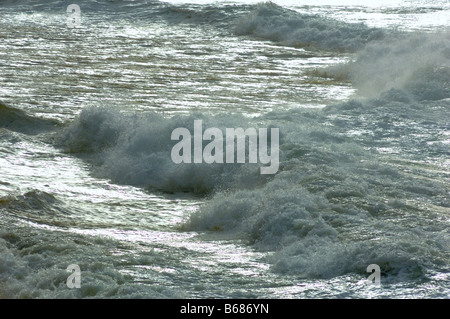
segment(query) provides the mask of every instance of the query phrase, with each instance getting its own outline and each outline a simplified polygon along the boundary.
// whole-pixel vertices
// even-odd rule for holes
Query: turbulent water
[[[270,2],[244,1],[8,1],[0,1],[0,297],[7,298],[444,298],[450,297],[450,3],[446,1],[278,1]],[[261,163],[173,163],[171,132],[176,128],[193,129],[194,120],[202,120],[204,128],[279,128],[279,169],[276,174],[260,174]],[[69,288],[67,266],[75,264],[80,267],[81,288]],[[380,285],[367,284],[369,264],[381,267]],[[73,2],[80,6],[79,26],[72,29],[75,11],[66,11]]]

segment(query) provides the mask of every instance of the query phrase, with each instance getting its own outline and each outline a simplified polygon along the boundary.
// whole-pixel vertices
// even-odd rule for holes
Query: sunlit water
[[[12,298],[215,298],[445,298],[449,296],[450,40],[450,6],[447,1],[341,2],[325,1],[260,3],[256,1],[153,1],[79,2],[82,20],[79,28],[67,27],[69,1],[0,1],[0,297]],[[173,164],[170,155],[172,130],[178,127],[192,128],[194,119],[202,119],[205,127],[278,127],[280,131],[280,169],[274,176],[260,176],[258,164]],[[81,267],[81,289],[68,289],[66,268],[73,263]],[[381,267],[381,287],[366,284],[370,263]]]

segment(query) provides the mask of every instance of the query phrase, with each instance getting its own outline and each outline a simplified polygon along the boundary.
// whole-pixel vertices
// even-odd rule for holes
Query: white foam
[[[347,77],[358,90],[360,95],[368,97],[378,97],[382,92],[386,92],[392,89],[399,90],[404,90],[406,95],[410,95],[415,100],[438,100],[450,97],[450,89],[449,85],[450,75],[450,32],[428,33],[415,33],[392,34],[381,41],[369,43],[362,51],[358,53],[355,60],[347,64],[329,68],[325,72],[338,78]],[[403,101],[408,102],[404,96]]]
[[[58,142],[68,152],[91,154],[91,159],[98,167],[98,173],[108,177],[116,182],[173,192],[180,191],[187,191],[203,193],[211,191],[219,185],[225,185],[236,176],[247,175],[249,184],[253,179],[263,179],[254,175],[259,171],[259,164],[253,164],[248,166],[241,164],[196,164],[186,163],[176,164],[171,159],[171,149],[177,142],[171,140],[171,133],[175,128],[182,127],[192,129],[194,120],[203,119],[204,127],[218,127],[224,131],[224,127],[246,127],[250,123],[242,116],[220,115],[215,117],[198,114],[192,114],[188,116],[177,116],[170,118],[165,118],[155,113],[148,113],[137,115],[125,115],[114,109],[102,108],[90,108],[84,110],[78,119],[69,126],[58,138]],[[236,170],[242,173],[236,174]]]

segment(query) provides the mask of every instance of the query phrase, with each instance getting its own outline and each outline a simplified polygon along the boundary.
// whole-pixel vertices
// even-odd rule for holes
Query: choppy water
[[[450,265],[450,180],[450,5],[448,1],[334,1],[260,3],[256,1],[40,1],[0,1],[0,297],[18,298],[448,298]],[[194,121],[201,119],[205,128],[280,128],[280,169],[275,175],[260,175],[260,164],[175,164],[171,159],[171,132],[180,126],[192,130]],[[77,264],[81,270],[81,289],[71,289],[66,284],[68,265]],[[69,28],[67,5],[77,3],[81,11],[80,28]],[[367,285],[367,266],[377,263],[381,270],[381,286]]]

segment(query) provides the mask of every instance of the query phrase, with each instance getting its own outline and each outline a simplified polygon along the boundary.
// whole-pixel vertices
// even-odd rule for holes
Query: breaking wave
[[[268,258],[274,271],[298,275],[307,278],[328,278],[349,273],[364,273],[368,264],[379,264],[388,280],[422,280],[428,271],[449,272],[449,236],[447,224],[429,222],[441,219],[450,206],[448,200],[449,186],[442,174],[446,164],[441,161],[448,156],[448,123],[450,88],[448,33],[434,34],[404,33],[401,38],[360,24],[347,24],[316,16],[304,15],[266,2],[256,6],[250,14],[240,16],[234,30],[239,35],[247,35],[296,46],[313,46],[320,49],[355,52],[355,59],[349,63],[318,71],[321,75],[350,80],[358,90],[360,95],[348,101],[328,106],[321,110],[294,109],[287,111],[278,110],[253,118],[230,114],[191,114],[166,117],[156,113],[127,113],[107,106],[83,109],[79,117],[57,135],[56,144],[66,151],[84,158],[92,164],[92,171],[115,182],[170,192],[182,191],[209,194],[204,204],[181,226],[185,230],[223,235],[242,240],[256,249],[272,253]],[[278,127],[280,131],[280,169],[275,175],[263,176],[259,174],[259,164],[174,164],[170,155],[174,142],[170,139],[172,131],[179,127],[192,129],[194,120],[203,119],[204,126],[221,128]],[[431,208],[423,210],[424,202]]]
[[[371,41],[384,38],[384,31],[374,28],[370,28],[363,24],[351,24],[316,15],[308,15],[284,8],[270,2],[266,2],[257,5],[251,13],[240,19],[235,28],[236,35],[251,35],[263,39],[275,41],[287,46],[309,47],[313,47],[324,50],[337,51],[354,52],[364,47],[364,45]]]

